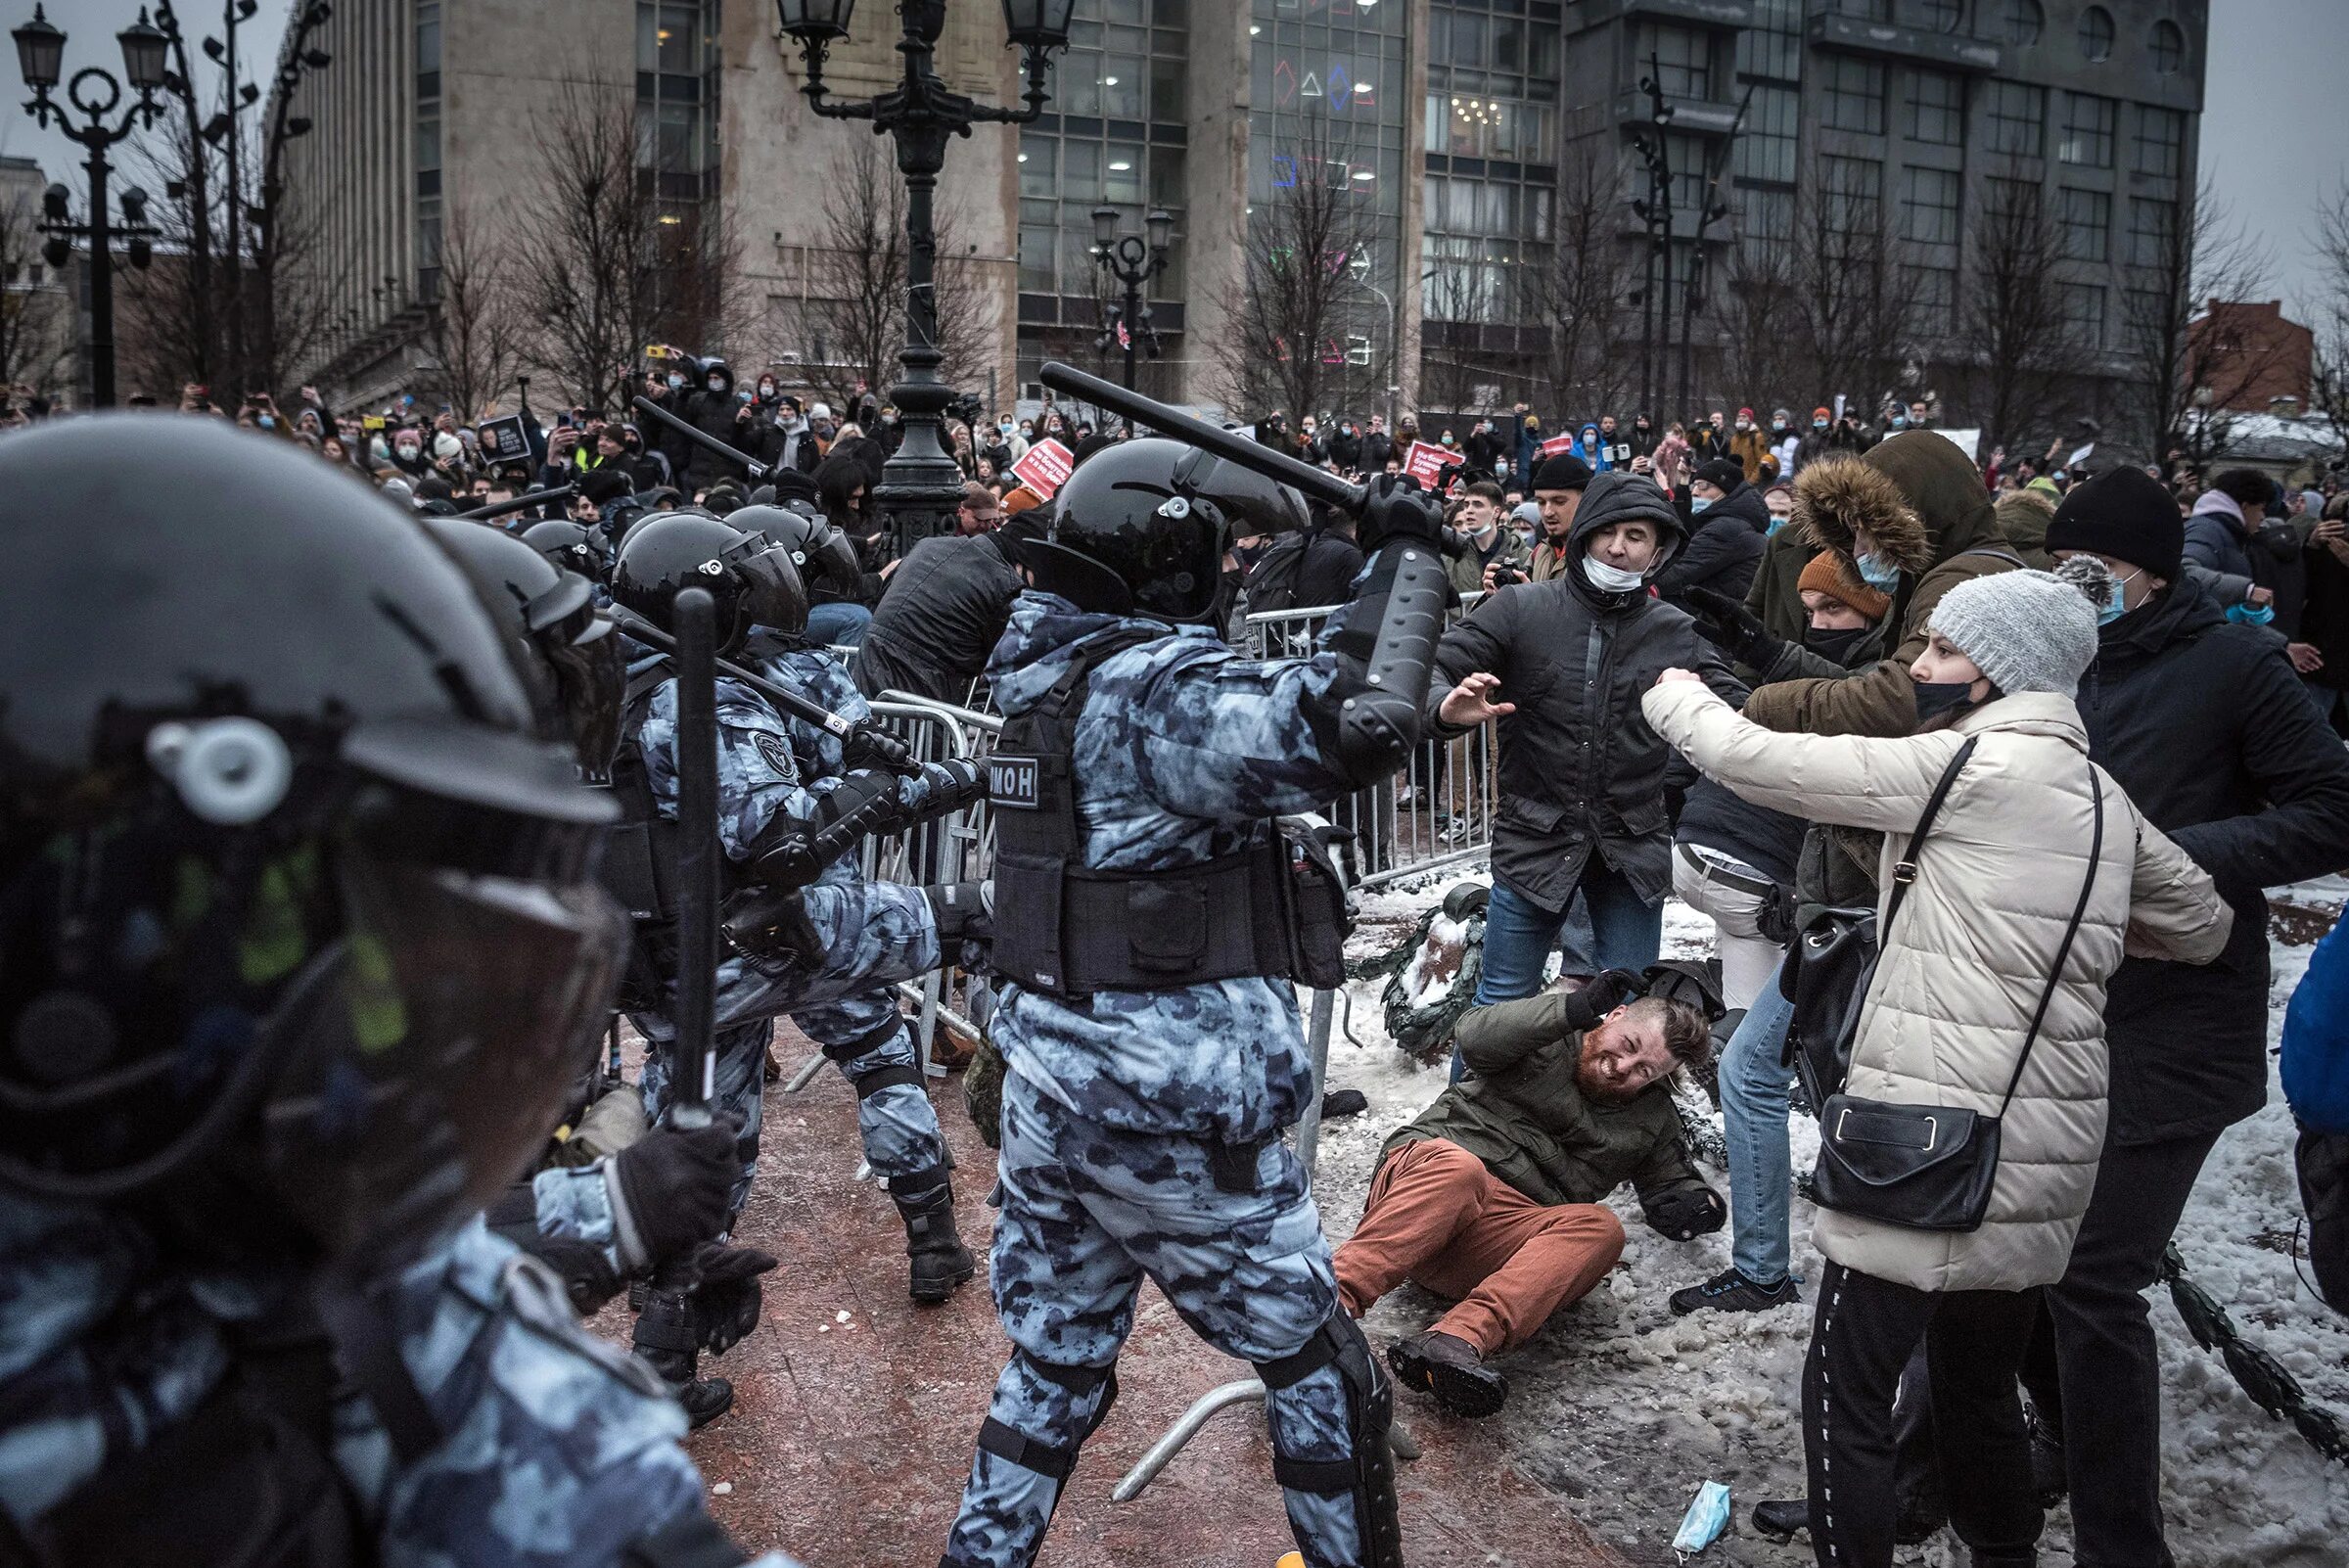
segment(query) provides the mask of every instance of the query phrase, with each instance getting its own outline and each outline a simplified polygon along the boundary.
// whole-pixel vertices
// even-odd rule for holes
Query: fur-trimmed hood
[[[1933,432],[1910,430],[1886,438],[1861,458],[1831,452],[1804,467],[1794,480],[1794,523],[1815,545],[1852,557],[1856,529],[1865,528],[1876,540],[1884,557],[1912,577],[1964,550],[2004,541],[1977,469],[1953,442]]]

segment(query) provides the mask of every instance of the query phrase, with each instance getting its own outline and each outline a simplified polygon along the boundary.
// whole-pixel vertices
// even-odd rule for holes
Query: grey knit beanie
[[[2024,569],[1968,580],[1948,591],[1931,613],[1930,627],[1970,659],[2003,693],[2044,692],[2072,697],[2098,649],[2097,614],[2081,588],[2047,572]]]

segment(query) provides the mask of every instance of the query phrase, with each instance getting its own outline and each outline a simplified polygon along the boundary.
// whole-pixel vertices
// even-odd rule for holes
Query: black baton
[[[753,481],[762,483],[769,479],[773,471],[769,466],[759,462],[640,394],[631,399],[633,406],[706,448],[743,466]]]
[[[714,1067],[714,973],[717,962],[717,729],[714,711],[715,646],[714,599],[706,589],[688,587],[675,597],[677,711],[675,755],[678,782],[678,897],[675,1034],[669,1125],[685,1131],[710,1126]]]

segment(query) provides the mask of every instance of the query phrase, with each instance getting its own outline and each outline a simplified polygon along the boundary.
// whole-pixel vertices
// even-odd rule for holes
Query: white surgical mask
[[[1592,587],[1603,593],[1626,593],[1637,590],[1645,583],[1644,574],[1615,567],[1592,557],[1586,556],[1584,564],[1586,576]]]
[[[707,389],[714,392],[724,392],[726,384],[722,378],[711,377],[706,382]]]

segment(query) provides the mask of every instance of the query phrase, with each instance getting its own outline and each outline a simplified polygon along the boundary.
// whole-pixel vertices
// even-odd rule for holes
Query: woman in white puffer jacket
[[[1846,1092],[1861,1099],[1998,1114],[2087,878],[2098,793],[2104,820],[2094,884],[2002,1129],[2002,1150],[1986,1221],[1972,1232],[1923,1231],[1822,1209],[1813,1236],[1825,1259],[1804,1394],[1813,1544],[1820,1564],[1872,1568],[1892,1561],[1894,1501],[1891,1404],[1901,1369],[1921,1337],[1926,1342],[1951,1520],[1980,1565],[2031,1564],[2040,1526],[2015,1381],[2043,1286],[2061,1277],[2094,1183],[2105,1126],[2104,984],[2126,953],[2208,963],[2222,950],[2233,920],[2207,875],[2136,810],[2118,785],[2092,763],[2073,693],[2096,651],[2096,585],[2024,570],[1983,577],[1955,588],[1933,612],[1929,647],[1911,668],[1926,727],[1897,739],[1773,733],[1745,720],[1691,676],[1669,670],[1642,703],[1650,724],[1693,764],[1748,801],[1811,820],[1884,832],[1879,886],[1887,891],[1935,784],[1969,736],[1977,743],[1915,859],[1914,878],[1889,930],[1859,1027]]]

